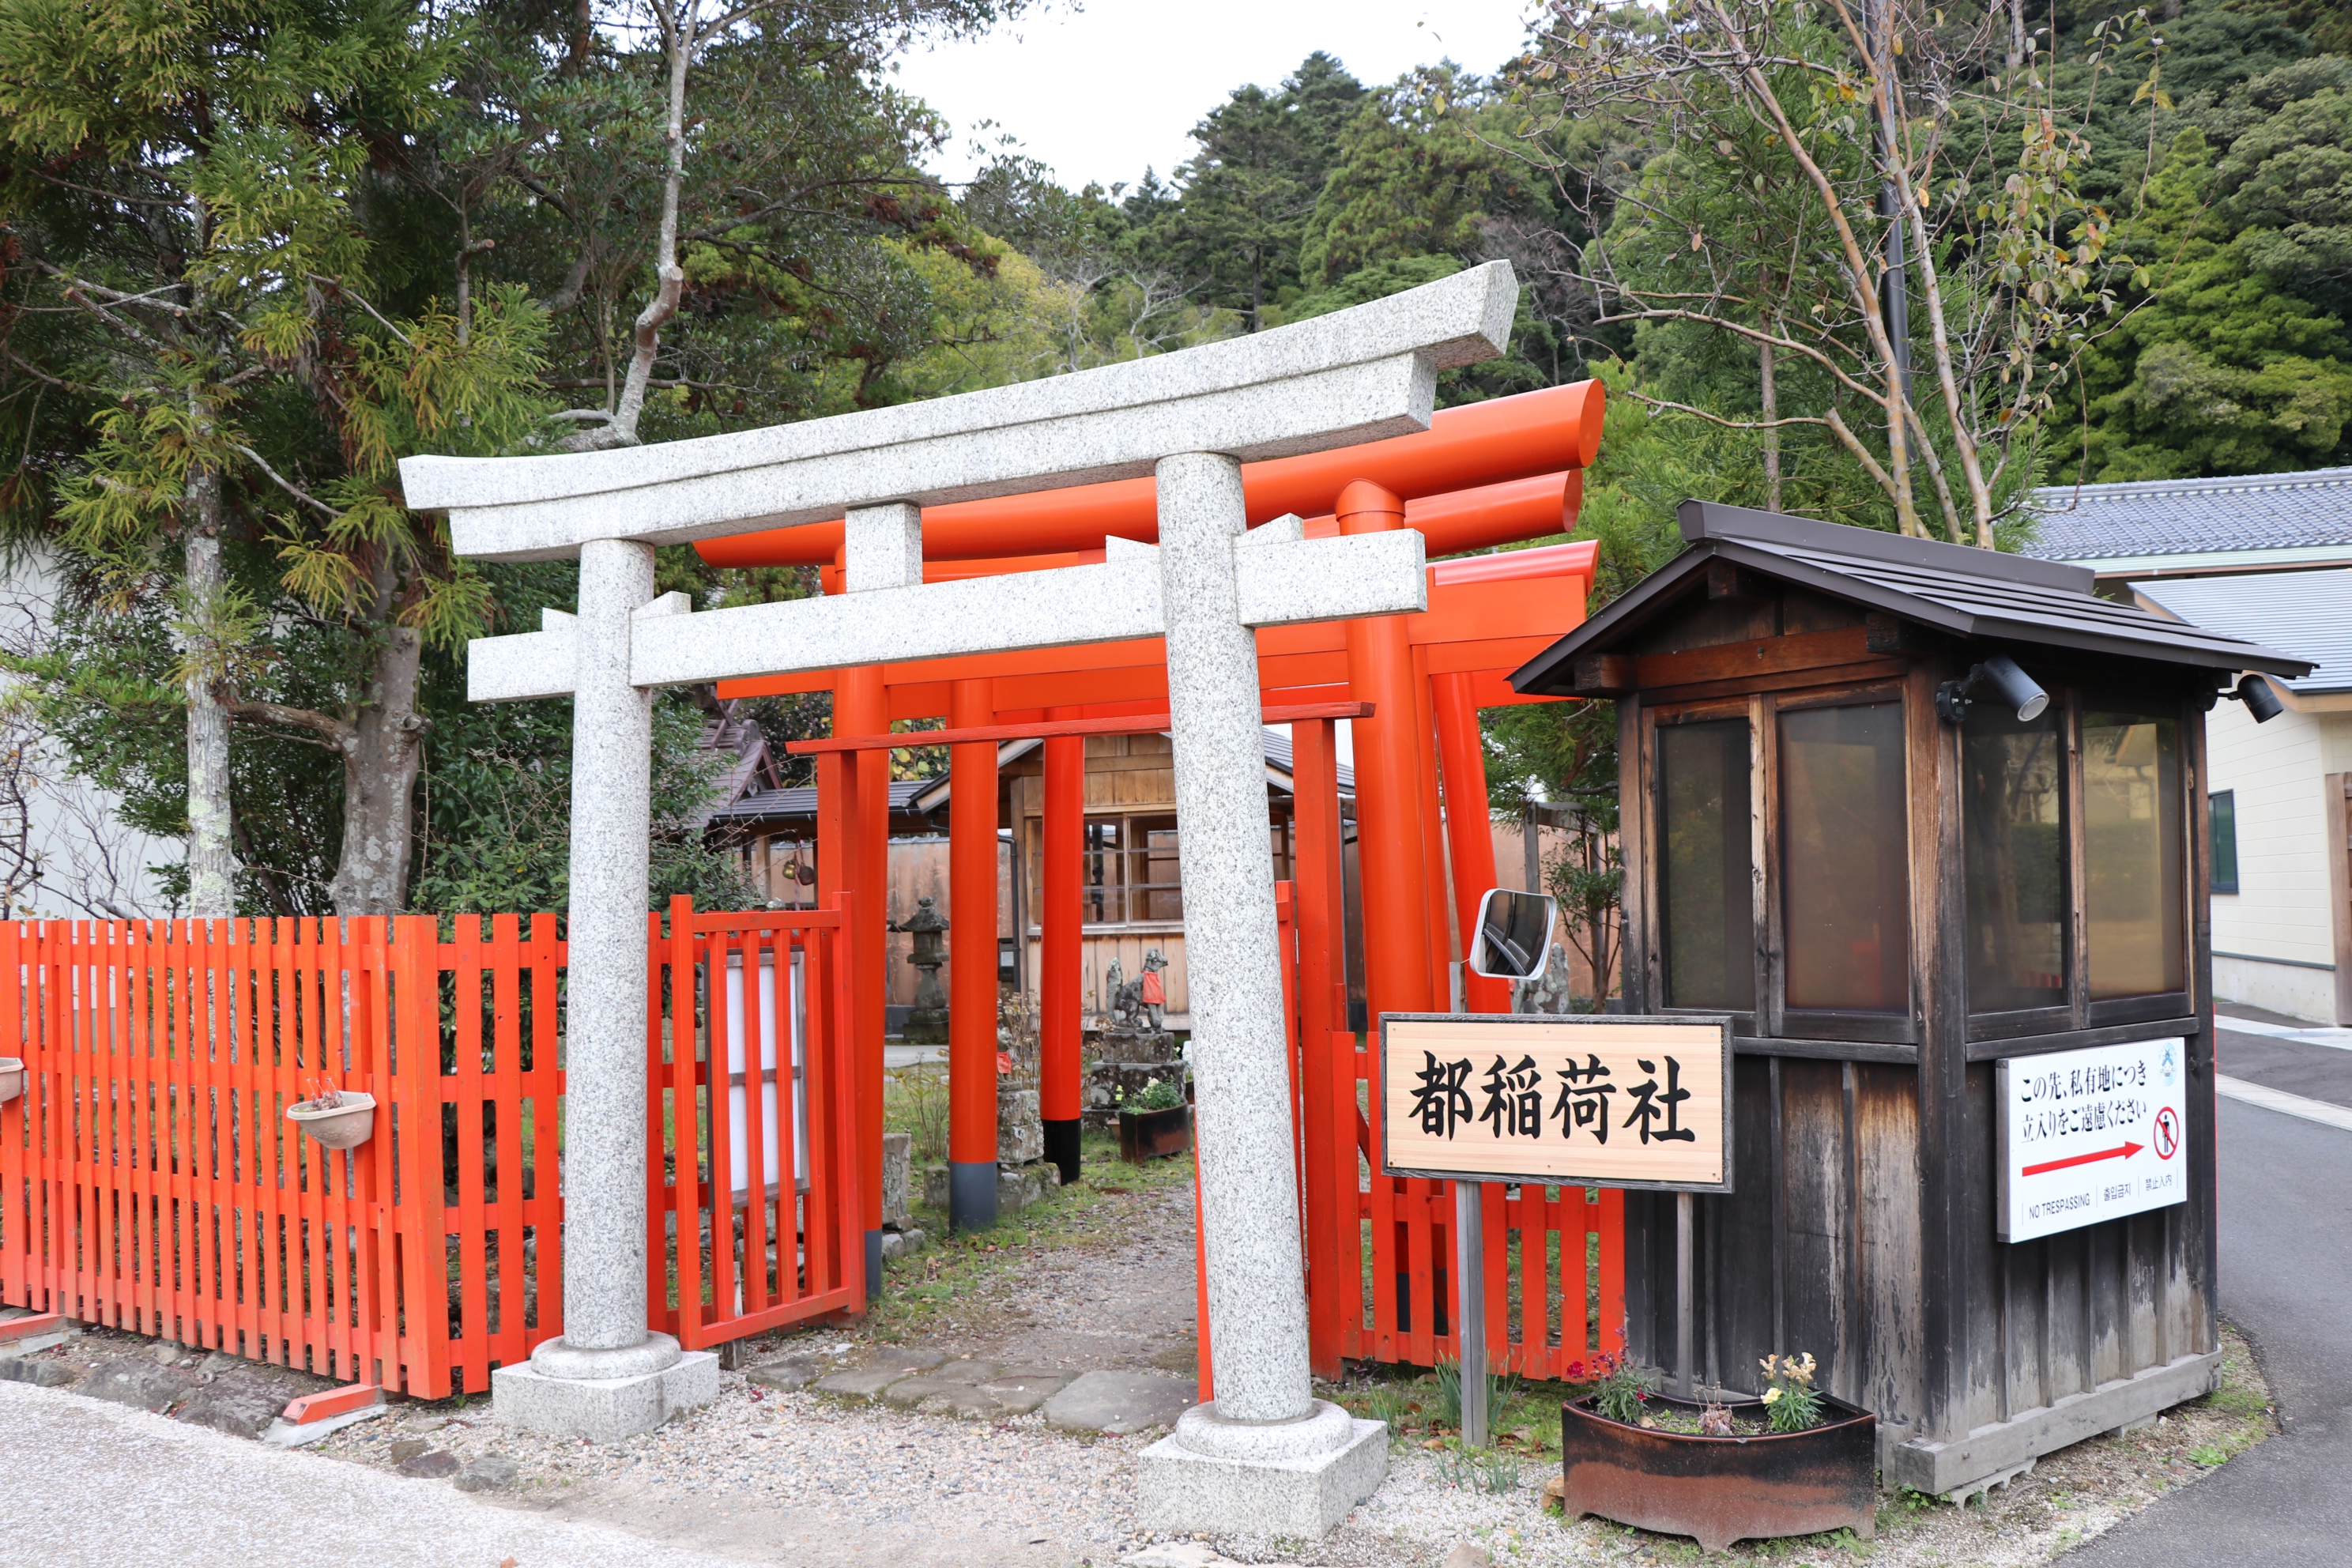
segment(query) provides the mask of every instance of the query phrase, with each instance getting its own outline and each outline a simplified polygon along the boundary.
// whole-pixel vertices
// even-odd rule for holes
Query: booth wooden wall
[[[2210,1388],[2217,1368],[2214,1130],[2203,710],[2184,696],[2178,703],[2188,795],[2189,1001],[2155,1009],[2131,1002],[2084,1005],[2078,973],[2075,1026],[2009,1039],[1972,1037],[1966,987],[1958,729],[1936,717],[1935,686],[1969,668],[1959,654],[1895,657],[1890,654],[1781,678],[1782,689],[1874,677],[1901,681],[1908,734],[1913,1016],[1903,1040],[1832,1040],[1780,1037],[1761,1011],[1740,1026],[1736,1069],[1735,1193],[1696,1199],[1695,1355],[1698,1382],[1741,1390],[1759,1386],[1758,1359],[1776,1352],[1812,1352],[1830,1392],[1876,1412],[1888,1479],[1934,1493],[2007,1474],[2063,1444],[2138,1421]],[[2187,1038],[2189,1197],[2186,1204],[2011,1247],[1997,1240],[1993,1059],[2179,1033]],[[1671,689],[1624,697],[1620,713],[1626,837],[1624,1008],[1639,1014],[1664,1009],[1656,913],[1656,822],[1629,803],[1653,800],[1653,753],[1643,710],[1681,694]],[[1628,1344],[1640,1359],[1673,1371],[1677,1321],[1675,1198],[1630,1193],[1626,1200]],[[1727,645],[1750,626],[1685,622],[1661,651]],[[2073,672],[2112,685],[2120,672],[2041,661],[2032,673],[2053,689]],[[1777,922],[1759,916],[1756,942],[1765,972],[1783,962]],[[1769,782],[1753,798],[1759,847],[1775,809]]]

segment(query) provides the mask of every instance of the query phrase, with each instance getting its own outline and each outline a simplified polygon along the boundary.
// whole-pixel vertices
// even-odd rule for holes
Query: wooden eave
[[[1736,597],[1745,592],[1726,573],[1797,586],[1871,611],[1859,658],[1888,658],[1927,649],[1911,626],[1949,637],[2168,664],[2231,674],[2244,670],[2296,677],[2313,668],[2309,661],[2095,596],[2093,574],[2082,569],[1799,518],[1685,501],[1681,522],[1690,548],[1511,674],[1511,687],[1527,695],[1610,697],[1652,687],[1623,651],[1627,641],[1700,593]]]

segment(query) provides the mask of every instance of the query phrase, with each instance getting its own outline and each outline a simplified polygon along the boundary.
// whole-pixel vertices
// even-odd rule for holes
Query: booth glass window
[[[2240,893],[2237,841],[2235,829],[2234,794],[2232,790],[2212,792],[2209,797],[2209,816],[2211,843],[2211,891],[2216,894],[2236,894]]]
[[[2088,984],[2091,1000],[2185,992],[2183,850],[2179,726],[2176,719],[2131,713],[2090,711],[2083,719],[2083,750]]]
[[[1747,720],[1661,725],[1656,732],[1661,854],[1658,871],[1666,1006],[1746,1012],[1754,1008],[1750,738]]]
[[[1781,826],[1780,860],[1786,960],[1784,1005],[1789,1009],[1882,1013],[1908,1011],[1908,886],[1904,710],[1898,701],[1783,710],[1779,717]]]
[[[2068,851],[2062,805],[2063,755],[2059,709],[2053,707],[2032,721],[2020,721],[2013,710],[1992,701],[1970,705],[1961,737],[1969,1005],[1971,1013],[1993,1013],[2065,1005],[2068,958],[2066,876]]]

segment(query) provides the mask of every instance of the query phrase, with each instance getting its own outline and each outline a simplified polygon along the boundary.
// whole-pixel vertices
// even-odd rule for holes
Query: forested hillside
[[[1881,36],[1832,0],[1641,9],[1559,0],[1515,60],[1433,62],[1392,82],[1351,76],[1345,38],[1202,110],[1188,163],[1076,191],[1011,150],[966,187],[925,172],[952,128],[889,84],[896,50],[1017,16],[1024,0],[749,4],[714,32],[709,4],[488,0],[423,9],[394,0],[0,0],[0,521],[67,561],[72,589],[15,700],[155,832],[193,836],[184,894],[197,911],[535,907],[560,900],[569,717],[560,703],[478,710],[462,701],[464,640],[570,599],[564,567],[480,568],[450,558],[436,521],[402,507],[393,464],[410,451],[526,451],[667,440],[1024,380],[1307,319],[1502,256],[1526,282],[1510,357],[1445,377],[1450,404],[1601,374],[1612,386],[1611,427],[1581,524],[1604,541],[1604,594],[1672,547],[1671,504],[1693,494],[1986,544],[2012,536],[2032,484],[2241,472],[2352,462],[2352,18],[2322,0],[2174,0],[2137,12],[2064,1],[1883,5]],[[1607,745],[1552,723],[1501,733],[1515,773],[1573,793]],[[812,592],[801,572],[719,573],[666,551],[662,584],[719,604]],[[665,798],[693,798],[695,700],[666,698]],[[726,867],[681,831],[664,849],[664,885],[730,897]],[[770,701],[755,716],[779,736],[822,725],[824,703]],[[1907,327],[1879,282],[1899,229]]]

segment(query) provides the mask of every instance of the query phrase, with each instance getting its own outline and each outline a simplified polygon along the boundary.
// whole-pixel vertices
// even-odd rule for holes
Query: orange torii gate
[[[1450,1000],[1449,884],[1464,931],[1495,876],[1477,710],[1524,699],[1503,678],[1582,620],[1598,546],[1583,542],[1436,563],[1423,614],[1260,629],[1256,636],[1265,721],[1293,726],[1297,849],[1286,939],[1315,1365],[1331,1374],[1343,1356],[1432,1364],[1453,1342],[1446,1273],[1453,1208],[1449,1184],[1380,1177],[1358,1186],[1358,1152],[1377,1163],[1379,1106],[1359,1104],[1370,1061],[1346,1024],[1336,722],[1353,721],[1365,974],[1370,1013],[1439,1010]],[[1044,741],[1040,1094],[1049,1155],[1076,1179],[1079,1118],[1081,859],[1085,737],[1168,727],[1165,643],[1150,638],[722,682],[722,697],[832,689],[835,738],[792,745],[817,756],[819,891],[853,894],[850,945],[868,1229],[879,1230],[884,932],[889,750],[946,744],[950,750],[950,924],[968,932],[996,931],[996,748],[1009,739]],[[1243,468],[1253,524],[1321,497],[1307,536],[1420,528],[1432,553],[1519,542],[1572,527],[1584,468],[1597,454],[1601,394],[1593,382],[1445,412],[1425,434]],[[1621,1295],[1613,1194],[1590,1205],[1581,1191],[1487,1204],[1489,1336],[1496,1364],[1551,1376],[1614,1346]],[[1149,540],[1152,486],[1144,480],[926,510],[926,580],[1032,570],[1104,558],[1083,540]],[[995,1160],[996,965],[950,964],[950,1163]],[[704,544],[714,563],[747,565],[805,561],[825,524]],[[1507,1011],[1507,984],[1465,976],[1472,1011]],[[1511,1231],[1521,1238],[1518,1342],[1506,1321]],[[1585,1237],[1603,1232],[1600,1299],[1589,1312]],[[1374,1258],[1370,1322],[1360,1286],[1364,1226]],[[945,730],[893,733],[893,721],[942,717]],[[827,592],[839,592],[838,563],[824,567]]]

